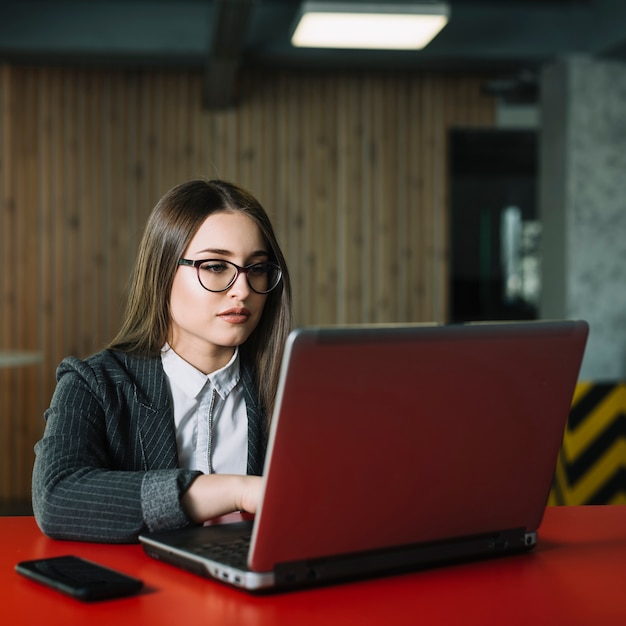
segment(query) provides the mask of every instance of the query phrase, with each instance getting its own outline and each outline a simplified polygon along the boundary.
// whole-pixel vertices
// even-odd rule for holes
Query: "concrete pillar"
[[[568,57],[546,66],[541,75],[541,140],[539,194],[539,213],[543,228],[542,243],[542,293],[540,307],[540,318],[566,318],[587,319],[591,330],[580,379],[593,381],[626,380],[626,64],[583,57]]]

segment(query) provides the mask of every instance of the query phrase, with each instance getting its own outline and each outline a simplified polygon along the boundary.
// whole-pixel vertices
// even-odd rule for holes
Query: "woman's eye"
[[[226,264],[217,262],[209,262],[201,265],[201,269],[208,272],[213,273],[221,273],[227,271],[228,268]]]
[[[263,264],[258,264],[260,265],[255,265],[249,268],[249,273],[253,275],[260,276],[265,275],[268,271],[267,267]]]

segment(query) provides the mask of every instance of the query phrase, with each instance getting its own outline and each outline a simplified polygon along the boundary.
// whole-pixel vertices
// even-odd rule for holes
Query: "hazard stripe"
[[[575,393],[568,421],[568,429],[574,431],[583,423],[585,422],[590,415],[596,411],[598,407],[615,388],[608,385],[594,385],[588,384],[579,384],[576,389],[578,393]]]
[[[559,457],[548,504],[576,505],[581,504],[626,504],[626,383],[616,384],[581,382],[576,387]]]

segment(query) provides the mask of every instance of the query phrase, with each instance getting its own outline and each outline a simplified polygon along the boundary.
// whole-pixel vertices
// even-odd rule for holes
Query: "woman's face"
[[[180,356],[205,373],[209,373],[225,365],[232,356],[235,347],[245,342],[260,321],[267,295],[254,292],[249,286],[245,274],[240,272],[232,287],[222,292],[211,292],[202,287],[198,279],[197,268],[190,266],[179,266],[174,277],[170,298],[171,324],[170,345]],[[269,250],[256,223],[246,215],[236,212],[219,212],[211,215],[205,220],[191,240],[183,255],[185,259],[196,260],[217,259],[231,262],[241,267],[269,260]]]

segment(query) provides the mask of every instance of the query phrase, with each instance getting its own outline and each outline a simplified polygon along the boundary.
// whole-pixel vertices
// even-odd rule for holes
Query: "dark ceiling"
[[[290,35],[300,1],[293,0],[0,0],[0,63],[92,64],[179,67],[205,67],[209,83],[221,86],[211,92],[221,94],[212,106],[226,105],[233,99],[236,72],[245,67],[319,69],[471,71],[482,70],[501,76],[533,73],[543,64],[562,55],[582,54],[609,59],[626,60],[626,0],[448,0],[451,14],[449,24],[424,50],[407,52],[297,49],[290,46]]]

